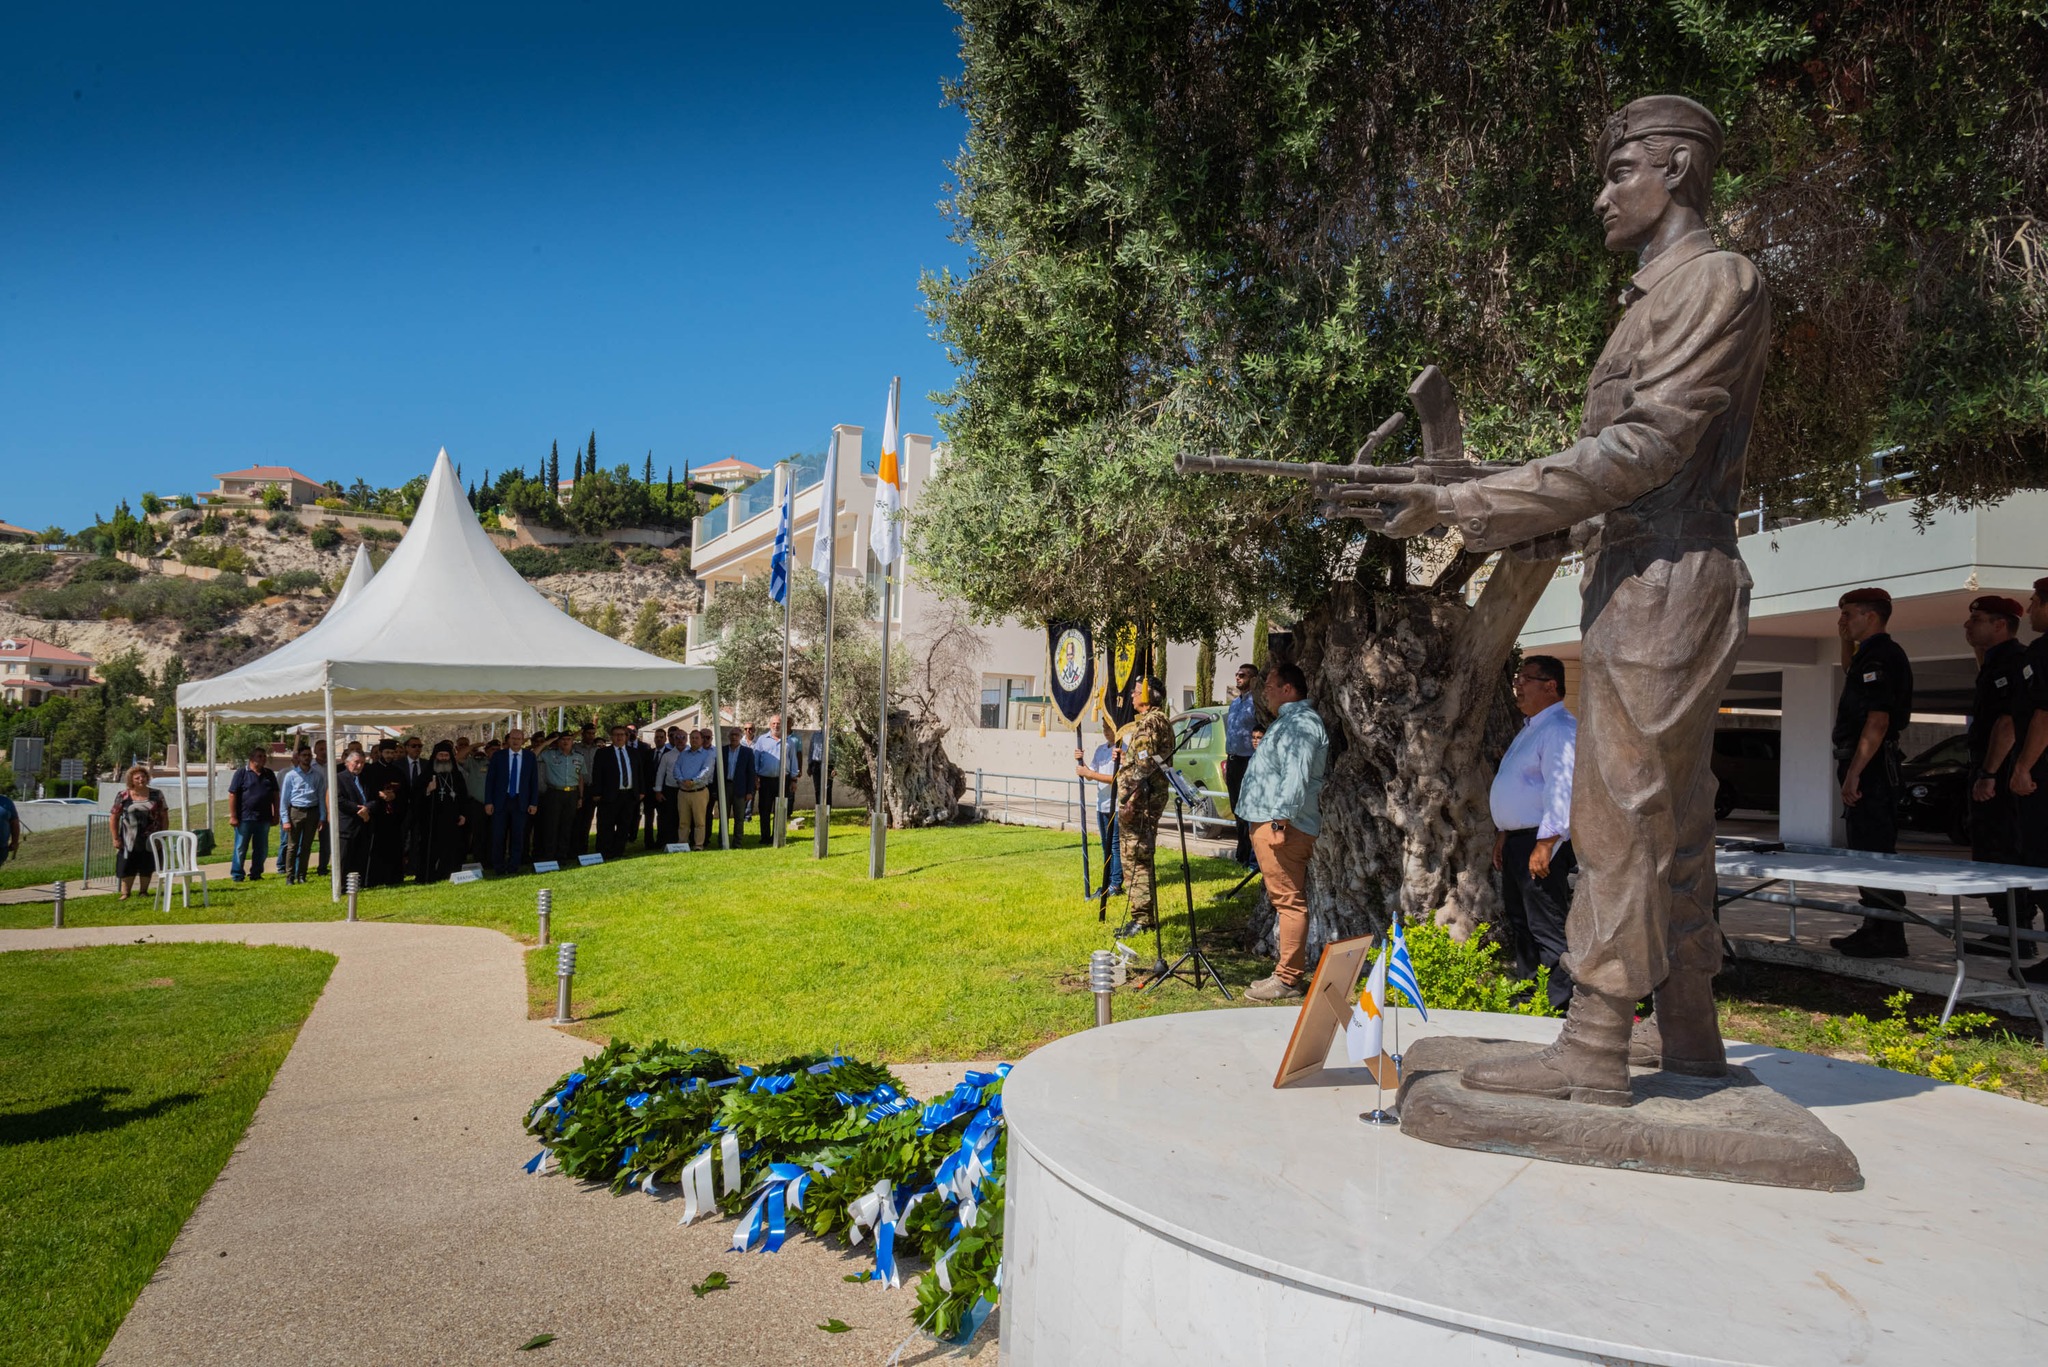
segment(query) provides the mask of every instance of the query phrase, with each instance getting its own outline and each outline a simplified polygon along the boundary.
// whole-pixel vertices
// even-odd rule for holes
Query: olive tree
[[[1431,6],[1206,0],[956,0],[963,69],[947,93],[969,118],[948,209],[970,266],[927,278],[929,314],[960,369],[942,424],[952,451],[915,510],[910,553],[925,580],[986,616],[1146,623],[1190,641],[1262,616],[1296,623],[1294,646],[1342,752],[1332,770],[1311,892],[1313,940],[1436,909],[1467,927],[1491,911],[1485,795],[1513,643],[1554,562],[1533,551],[1482,564],[1455,540],[1418,555],[1317,515],[1306,489],[1287,481],[1175,475],[1182,449],[1288,461],[1343,457],[1395,410],[1419,368],[1439,364],[1460,395],[1471,454],[1515,461],[1561,449],[1575,433],[1583,386],[1634,262],[1605,252],[1594,216],[1593,139],[1613,109],[1642,93],[1685,92],[1717,111],[1729,133],[1715,188],[1714,229],[1764,270],[1775,307],[1769,379],[1750,448],[1749,495],[1773,517],[1853,513],[1874,453],[1897,447],[1913,494],[1931,504],[1989,499],[2048,474],[2048,193],[2048,24],[2025,0],[1928,7],[1891,0],[1819,10],[1787,0],[1621,0],[1573,6],[1463,0]],[[1413,423],[1379,458],[1416,455]]]

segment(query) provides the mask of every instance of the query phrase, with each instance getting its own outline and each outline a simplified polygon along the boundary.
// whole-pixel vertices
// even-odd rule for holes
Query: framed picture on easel
[[[1321,1073],[1335,1038],[1350,1019],[1358,983],[1376,943],[1376,936],[1367,935],[1331,942],[1323,950],[1275,1078],[1274,1087],[1279,1089]],[[1376,1064],[1369,1060],[1364,1066],[1372,1069]]]

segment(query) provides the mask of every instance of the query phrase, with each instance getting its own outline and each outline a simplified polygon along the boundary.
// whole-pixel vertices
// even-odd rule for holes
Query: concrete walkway
[[[337,967],[236,1151],[130,1313],[102,1361],[107,1364],[367,1364],[570,1363],[742,1367],[746,1364],[884,1363],[908,1335],[915,1284],[893,1291],[840,1280],[871,1265],[873,1255],[794,1235],[777,1255],[729,1254],[733,1222],[722,1219],[679,1228],[680,1201],[608,1192],[518,1170],[538,1147],[519,1128],[525,1106],[592,1047],[528,1016],[522,945],[492,930],[424,925],[315,923],[0,931],[0,950],[196,939],[304,946],[337,954]],[[911,1086],[927,1094],[953,1085],[960,1066],[899,1069]],[[688,1288],[716,1269],[732,1278],[733,1288],[697,1299]],[[920,1339],[901,1361],[930,1362],[947,1352]],[[547,1348],[524,1354],[517,1347],[541,1332],[558,1336]],[[828,1335],[815,1326],[836,1316],[855,1330]]]

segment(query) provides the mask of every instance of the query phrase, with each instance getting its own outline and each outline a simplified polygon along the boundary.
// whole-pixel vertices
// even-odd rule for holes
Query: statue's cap
[[[1677,95],[1651,95],[1632,101],[1608,119],[1597,148],[1597,160],[1603,166],[1612,151],[1625,143],[1653,136],[1677,136],[1695,140],[1705,145],[1712,160],[1718,161],[1723,147],[1724,136],[1720,122],[1708,109],[1691,99]]]
[[[2034,581],[2033,586],[2034,595],[2044,604],[2048,604],[2048,577],[2044,577]]]
[[[1840,596],[1837,607],[1846,607],[1852,605],[1865,605],[1888,608],[1892,605],[1891,595],[1884,589],[1877,587],[1861,587],[1849,591]]]
[[[2001,595],[1983,595],[1973,600],[1968,607],[1971,612],[1982,612],[1989,616],[2002,617],[2016,620],[2024,615],[2024,609],[2014,598]]]

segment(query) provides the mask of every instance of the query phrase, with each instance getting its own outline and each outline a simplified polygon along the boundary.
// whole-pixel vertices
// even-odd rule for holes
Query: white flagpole
[[[813,569],[824,576],[826,597],[821,694],[819,704],[819,729],[823,744],[817,790],[816,828],[814,835],[814,858],[823,859],[828,856],[829,839],[831,763],[830,701],[836,580],[836,533],[838,466],[838,433],[836,428],[829,439],[818,515],[814,532]]]
[[[885,871],[887,814],[885,793],[888,745],[890,621],[892,606],[893,573],[885,566],[882,612],[879,723],[877,741],[871,826],[870,879],[880,879]]]
[[[784,542],[784,618],[779,711],[781,736],[777,737],[780,776],[778,782],[781,790],[776,797],[774,817],[774,846],[781,849],[786,842],[786,829],[794,786],[790,779],[788,757],[790,726],[788,705],[789,692],[791,611],[794,593],[795,555],[793,529],[793,512],[795,465],[783,461],[781,472],[785,482],[782,525],[786,538]]]
[[[882,615],[879,716],[873,786],[873,811],[871,822],[870,879],[879,879],[885,873],[887,812],[886,799],[889,705],[889,659],[895,566],[901,557],[900,534],[892,522],[902,509],[902,487],[899,410],[901,377],[893,377],[889,390],[881,449],[878,465],[874,522],[870,529],[870,546],[883,570],[884,588]]]

